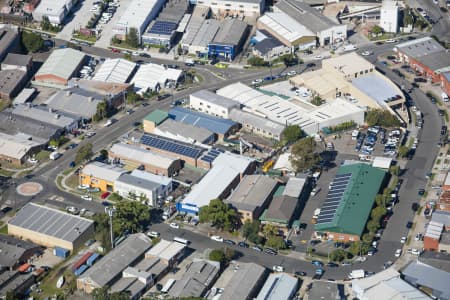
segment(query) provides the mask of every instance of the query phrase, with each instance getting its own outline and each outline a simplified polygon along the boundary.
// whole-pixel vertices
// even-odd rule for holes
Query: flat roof
[[[290,197],[299,198],[301,194],[306,183],[306,178],[293,177],[289,177],[288,181],[283,192],[283,195],[290,196]]]
[[[165,83],[170,80],[177,82],[181,76],[183,72],[181,69],[167,68],[161,65],[152,63],[145,64],[141,64],[138,69],[136,73],[133,77],[131,81],[135,86],[137,88],[145,90],[150,89],[154,90],[158,84],[163,88]]]
[[[411,57],[416,58],[440,52],[445,51],[445,48],[437,42],[434,38],[430,37],[424,37],[418,39],[409,41],[402,43],[396,45],[395,48],[399,50],[403,53]]]
[[[40,14],[48,16],[49,15],[55,15],[59,16],[64,9],[65,11],[66,5],[71,1],[67,0],[62,1],[60,0],[41,0],[39,4],[34,11],[34,14]]]
[[[136,63],[123,59],[119,58],[117,59],[107,59],[100,67],[96,72],[92,80],[104,81],[105,82],[126,83],[129,79],[131,75],[136,67]]]
[[[193,145],[181,142],[176,140],[155,135],[146,133],[140,138],[140,143],[146,146],[177,154],[196,159],[201,156],[205,149],[198,146]]]
[[[239,184],[230,196],[226,201],[239,210],[253,211],[257,209],[262,207],[267,200],[273,193],[277,185],[277,181],[267,176],[263,175],[245,175]]]
[[[17,115],[35,120],[53,125],[62,129],[63,128],[68,127],[78,121],[74,119],[57,113],[44,108],[42,106],[20,105],[20,104],[15,106],[12,110],[12,114]]]
[[[235,46],[239,45],[240,41],[243,39],[248,27],[248,24],[238,19],[225,19],[220,23],[220,27],[217,33],[214,37],[210,43],[212,44],[231,45]]]
[[[353,77],[354,74],[363,71],[373,69],[375,69],[375,66],[367,60],[354,51],[349,53],[325,59],[322,62],[323,66],[329,67],[345,75],[345,76],[349,75]]]
[[[276,12],[267,12],[262,16],[257,21],[264,24],[269,28],[275,32],[276,34],[292,43],[303,37],[315,37],[316,34],[311,31],[306,27],[290,16],[287,13],[280,11]]]
[[[206,129],[212,132],[219,134],[225,134],[229,132],[237,123],[228,119],[225,119],[209,115],[180,107],[174,107],[169,112],[169,116],[176,121],[182,122]]]
[[[240,106],[239,102],[233,100],[223,96],[217,94],[208,90],[204,89],[190,94],[190,98],[195,97],[207,102],[223,107],[230,109],[234,107],[238,107]]]
[[[204,128],[198,127],[187,123],[179,122],[171,119],[167,119],[154,130],[156,131],[160,131],[163,133],[168,133],[173,136],[180,136],[188,139],[193,142],[204,143],[210,140],[214,137],[214,133]]]
[[[403,96],[398,94],[398,91],[394,87],[379,76],[375,74],[369,74],[352,79],[352,84],[361,91],[368,96],[376,101],[377,103],[382,105],[391,101],[396,100],[397,96]]]
[[[0,132],[0,153],[2,156],[14,158],[19,160],[23,158],[33,147],[37,147],[42,144],[28,139],[27,136],[15,135],[11,135]]]
[[[433,238],[431,239],[439,240],[443,231],[444,227],[445,226],[441,223],[434,221],[429,222],[429,223],[424,235],[426,237]]]
[[[182,43],[184,44],[191,45],[195,44],[196,46],[202,40],[199,36],[199,31],[201,27],[205,26],[205,28],[208,27],[208,22],[210,21],[218,25],[220,21],[212,19],[207,21],[206,22],[206,18],[210,10],[209,6],[195,5],[193,12],[191,16],[187,25],[186,26],[185,33],[182,38]],[[206,47],[210,40],[211,41],[218,29],[218,26],[217,26],[213,35],[208,39],[206,43],[203,43],[203,46]],[[196,41],[194,44],[194,39]]]
[[[260,218],[261,221],[266,221],[280,223],[288,225],[288,223],[291,219],[295,212],[295,209],[299,200],[298,198],[293,197],[286,195],[277,195],[279,196],[274,196],[268,208],[264,212]]]
[[[147,115],[147,116],[143,119],[154,123],[157,125],[161,124],[163,121],[167,119],[169,115],[167,111],[156,109]]]
[[[89,228],[95,223],[91,220],[87,219],[60,211],[30,202],[20,209],[13,218],[9,220],[8,225],[12,225],[31,231],[69,242],[73,243]]]
[[[447,72],[450,71],[450,52],[449,54],[446,50],[441,52],[433,53],[420,57],[419,60],[422,64],[426,66],[433,71],[437,73]]]
[[[36,89],[34,88],[24,88],[14,99],[13,104],[25,104],[32,96],[36,91]]]
[[[35,75],[35,76],[44,75],[53,75],[61,78],[65,80],[68,80],[79,66],[84,59],[86,55],[82,52],[71,48],[65,48],[61,49],[54,49],[50,55]]]
[[[74,87],[78,87],[83,90],[101,95],[107,96],[109,97],[114,96],[127,91],[130,86],[131,85],[127,83],[107,82],[96,80],[92,80],[76,78],[72,78],[68,83],[68,86],[72,88]]]
[[[27,67],[31,64],[32,60],[32,56],[30,55],[25,55],[13,53],[8,53],[6,57],[1,64],[9,65],[22,66],[27,66]]]
[[[316,281],[318,280],[314,281],[310,290],[309,291],[309,298],[312,299],[320,299],[337,300],[341,299],[339,289],[338,290],[338,285],[336,282]]]
[[[14,42],[18,37],[18,27],[16,27],[9,25],[4,24],[0,24],[0,58],[7,53],[7,51],[9,48]]]
[[[148,20],[149,15],[152,13],[156,6],[160,4],[163,0],[134,0],[130,2],[127,8],[115,25],[116,26],[124,26],[128,28],[135,27],[140,35],[140,30],[145,30],[141,27],[148,25],[145,24]]]
[[[14,92],[18,86],[19,85],[24,84],[23,82],[24,80],[27,76],[27,72],[17,69],[9,69],[5,70],[0,70],[0,93],[4,93],[9,95]],[[16,95],[11,95],[14,96]]]
[[[256,128],[259,128],[262,132],[271,133],[275,136],[281,136],[282,133],[285,127],[284,125],[279,123],[259,116],[239,109],[234,109],[230,112],[229,116],[232,120],[242,124],[248,124]]]
[[[172,179],[166,176],[162,175],[158,175],[144,171],[136,169],[131,172],[131,175],[140,178],[150,181],[155,182],[161,185],[166,186],[172,184]]]
[[[50,97],[45,103],[50,108],[80,117],[88,119],[92,118],[96,113],[98,104],[103,101],[104,97],[103,95],[85,90],[80,88],[75,87],[64,90],[59,91],[55,94]]]
[[[122,159],[127,159],[139,162],[143,164],[150,164],[163,169],[167,169],[177,160],[170,157],[154,152],[148,150],[137,145],[120,143],[116,143],[111,147],[109,151]]]
[[[92,162],[88,164],[81,170],[81,174],[85,174],[90,176],[93,177],[99,178],[107,181],[112,182],[116,181],[119,177],[121,175],[127,171],[123,169],[114,165],[107,164],[99,162]]]
[[[444,224],[446,227],[450,227],[450,211],[437,210],[433,212],[432,217],[432,221],[433,221]]]
[[[130,174],[125,173],[121,175],[115,180],[115,183],[122,183],[122,184],[135,187],[149,191],[149,190],[154,192],[159,189],[161,185],[155,182],[151,181],[138,177],[134,176]]]
[[[160,258],[164,260],[169,261],[175,257],[182,251],[184,250],[186,246],[182,244],[177,242],[164,240],[162,239],[145,254],[147,258],[147,256],[152,256]]]
[[[329,231],[337,234],[344,233],[360,236],[365,229],[365,225],[370,214],[375,198],[378,193],[385,178],[386,172],[378,168],[376,168],[364,163],[355,163],[357,164],[345,165],[340,167],[335,177],[331,183],[325,202],[322,204],[320,214],[314,227],[316,231]]]
[[[27,251],[34,250],[40,253],[41,247],[31,242],[19,239],[11,236],[0,234],[0,247],[1,251],[0,260],[0,268],[10,268],[14,267],[17,263],[22,262],[23,256]]]
[[[256,299],[257,300],[289,300],[294,293],[298,287],[298,280],[296,277],[289,275],[285,273],[273,273],[269,275],[269,276],[264,285],[261,289]]]
[[[50,124],[48,124],[35,120],[17,115],[13,115],[10,111],[4,111],[0,113],[0,131],[7,134],[16,136],[21,137],[25,139],[30,139],[41,144],[48,142],[51,137],[58,134],[60,128]]]
[[[232,277],[228,283],[224,288],[224,290],[220,297],[221,300],[250,299],[249,297],[253,293],[255,288],[264,277],[266,273],[267,269],[266,268],[255,263],[245,263],[239,262],[239,267],[237,268],[231,263],[228,268],[233,268],[233,273]]]

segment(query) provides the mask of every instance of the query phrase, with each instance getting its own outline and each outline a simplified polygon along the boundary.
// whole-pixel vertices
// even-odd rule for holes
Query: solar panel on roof
[[[148,145],[148,146],[161,149],[167,151],[172,152],[193,158],[197,158],[201,154],[202,150],[200,149],[191,147],[183,144],[179,144],[174,141],[169,140],[156,137],[148,135],[143,135],[140,140],[142,144]]]
[[[177,24],[173,22],[165,21],[156,21],[153,25],[148,32],[150,33],[159,34],[169,34],[177,28]]]

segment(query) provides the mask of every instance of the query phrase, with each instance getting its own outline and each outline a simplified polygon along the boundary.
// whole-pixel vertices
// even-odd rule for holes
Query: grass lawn
[[[47,161],[49,160],[49,156],[51,152],[46,150],[41,150],[40,152],[36,154],[35,158],[41,162]]]
[[[70,168],[66,169],[66,170],[61,173],[66,176],[67,175],[73,171],[75,169],[73,168]]]
[[[5,170],[0,168],[0,175],[8,177],[9,177],[11,176],[15,173],[7,170]]]
[[[79,184],[79,179],[77,175],[72,174],[68,178],[67,177],[65,182],[67,186],[68,186],[75,189]]]
[[[68,266],[61,267],[57,265],[42,281],[40,287],[43,292],[38,295],[39,299],[43,299],[46,297],[51,297],[55,295],[67,295],[72,293],[76,286],[76,278],[68,267]],[[56,288],[56,283],[62,274],[65,279],[65,283],[61,289]]]
[[[19,172],[17,175],[18,178],[20,178],[30,174],[34,171],[32,170],[26,170]]]
[[[6,234],[8,234],[8,230],[7,225],[4,225],[0,227],[0,234],[8,235]]]

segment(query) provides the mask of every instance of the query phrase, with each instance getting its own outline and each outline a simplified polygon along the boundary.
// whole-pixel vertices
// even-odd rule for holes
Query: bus
[[[174,236],[173,241],[186,245],[189,245],[190,243],[190,241],[179,237],[175,237]]]

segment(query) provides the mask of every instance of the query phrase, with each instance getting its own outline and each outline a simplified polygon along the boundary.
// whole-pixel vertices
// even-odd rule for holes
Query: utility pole
[[[105,211],[108,215],[110,219],[110,229],[111,245],[112,249],[114,248],[114,244],[113,227],[112,218],[115,211],[115,207],[109,208],[110,207],[105,207]]]

